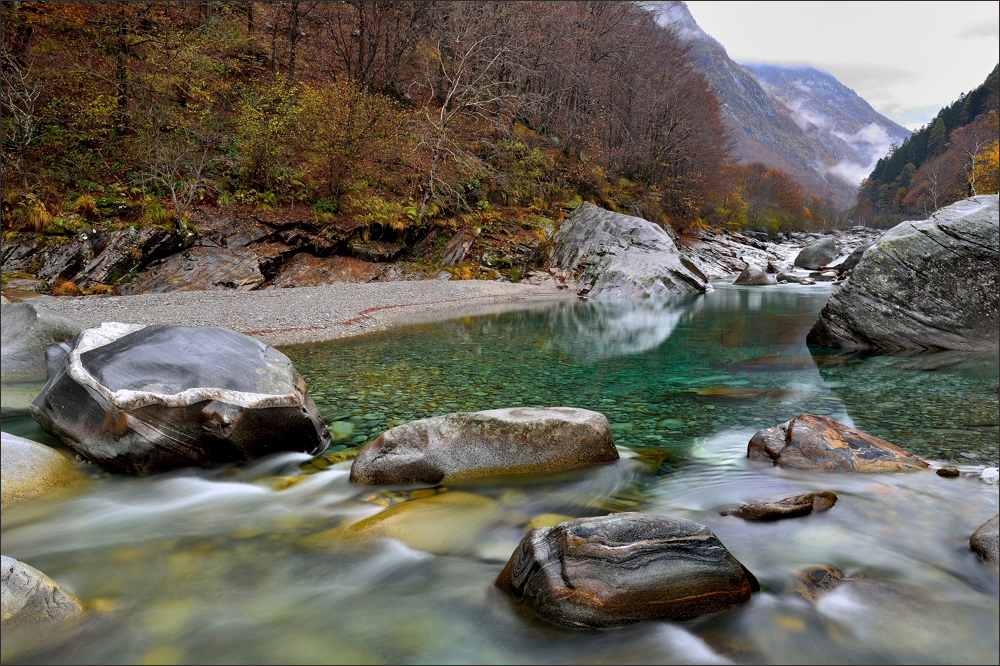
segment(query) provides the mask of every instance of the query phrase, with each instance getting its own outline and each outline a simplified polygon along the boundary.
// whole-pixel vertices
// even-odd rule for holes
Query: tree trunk
[[[296,60],[297,43],[300,36],[299,25],[299,13],[298,9],[299,1],[291,1],[291,14],[289,24],[289,45],[290,43],[288,74],[288,85],[290,86],[294,83]]]

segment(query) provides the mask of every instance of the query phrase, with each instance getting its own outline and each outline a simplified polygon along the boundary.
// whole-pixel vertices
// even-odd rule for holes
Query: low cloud
[[[1000,20],[992,23],[976,23],[968,26],[958,31],[955,36],[960,39],[992,38],[995,39],[1000,38]]]
[[[829,173],[855,186],[860,185],[861,181],[870,174],[878,160],[887,154],[891,148],[894,138],[881,126],[876,123],[871,123],[852,134],[837,132],[831,132],[836,136],[846,142],[859,153],[870,160],[867,165],[857,163],[853,161],[845,160],[827,169]]]
[[[786,104],[787,108],[792,112],[793,119],[801,129],[806,130],[812,125],[821,129],[826,129],[830,124],[828,118],[814,109],[807,108],[805,100],[797,99]]]

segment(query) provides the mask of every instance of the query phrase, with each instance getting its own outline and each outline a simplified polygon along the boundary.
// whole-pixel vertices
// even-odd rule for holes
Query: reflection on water
[[[341,450],[367,441],[394,423],[451,411],[526,405],[571,405],[607,413],[624,459],[610,465],[532,478],[494,479],[445,488],[350,486],[345,462],[302,478],[303,454],[282,454],[242,467],[180,472],[139,479],[97,474],[72,497],[39,501],[2,513],[3,554],[21,558],[67,586],[94,609],[81,623],[39,636],[2,641],[4,662],[205,663],[781,663],[996,663],[998,658],[998,578],[968,549],[968,535],[998,509],[997,491],[969,476],[947,480],[933,474],[831,475],[775,469],[746,460],[746,443],[754,431],[807,411],[832,415],[941,462],[954,458],[966,472],[997,459],[997,360],[956,354],[909,357],[810,355],[803,340],[829,288],[791,286],[762,289],[722,287],[711,293],[664,304],[560,303],[545,311],[518,311],[417,326],[357,339],[285,349],[303,372]],[[656,622],[605,632],[565,631],[518,615],[491,584],[529,524],[635,509],[706,523],[764,585],[748,605],[681,625]],[[829,512],[773,523],[746,522],[717,512],[728,504],[785,497],[813,490],[833,490],[841,499]],[[811,604],[794,592],[793,572],[813,565],[833,565],[858,578]],[[42,439],[21,405],[34,387],[4,387],[3,430]],[[391,538],[367,539],[347,528],[392,506]]]

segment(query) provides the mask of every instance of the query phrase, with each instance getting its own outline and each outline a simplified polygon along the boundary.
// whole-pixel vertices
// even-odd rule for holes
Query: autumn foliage
[[[705,79],[694,70],[685,44],[640,2],[160,2],[3,2],[3,119],[3,227],[68,231],[110,220],[184,225],[191,206],[310,207],[316,220],[326,226],[364,227],[366,233],[412,240],[429,227],[456,225],[468,215],[494,215],[497,205],[553,218],[580,199],[682,228],[705,221],[772,229],[814,224],[822,215],[788,176],[757,164],[734,168],[717,101]]]

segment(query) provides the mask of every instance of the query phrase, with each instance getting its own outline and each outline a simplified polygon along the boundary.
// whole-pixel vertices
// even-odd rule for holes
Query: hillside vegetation
[[[19,233],[72,234],[100,226],[157,225],[187,230],[192,212],[232,208],[303,221],[337,241],[352,237],[413,245],[432,231],[478,230],[507,225],[527,230],[549,228],[581,199],[682,229],[704,224],[781,229],[823,226],[836,218],[829,205],[805,194],[789,176],[761,165],[734,166],[730,143],[709,85],[693,68],[687,47],[638,2],[292,2],[3,2],[2,225],[6,240]]]
[[[976,194],[998,193],[998,161],[1000,130],[997,119],[1000,108],[999,64],[981,85],[940,111],[932,122],[919,130],[879,161],[870,175],[860,186],[857,205],[852,213],[857,221],[887,228],[914,216],[924,217],[939,208]]]

